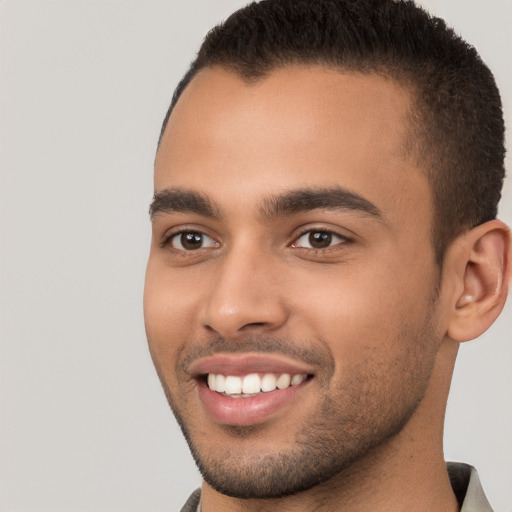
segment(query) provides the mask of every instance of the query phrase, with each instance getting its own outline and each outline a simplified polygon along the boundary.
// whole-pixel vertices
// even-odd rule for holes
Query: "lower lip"
[[[309,380],[307,380],[298,385],[290,386],[285,389],[262,393],[252,397],[240,398],[232,398],[211,390],[208,387],[204,382],[200,382],[198,386],[199,394],[201,400],[206,410],[213,419],[217,422],[228,425],[251,425],[261,423],[269,419],[284,408],[290,406],[297,396],[304,388],[308,384]]]

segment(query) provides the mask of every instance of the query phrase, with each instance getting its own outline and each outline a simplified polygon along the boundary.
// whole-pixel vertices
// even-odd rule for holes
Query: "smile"
[[[255,425],[270,421],[281,416],[294,407],[299,406],[298,395],[302,395],[314,380],[314,369],[308,364],[276,355],[248,354],[221,354],[198,360],[191,365],[190,371],[197,384],[198,397],[206,414],[214,423],[226,425]]]
[[[300,384],[307,378],[307,374],[297,374],[291,375],[287,373],[278,374],[270,373],[263,374],[253,373],[243,376],[228,375],[209,373],[207,377],[207,381],[209,389],[218,393],[221,393],[232,398],[246,398],[256,396],[260,394],[275,391],[276,389],[283,390],[291,386],[295,386]]]

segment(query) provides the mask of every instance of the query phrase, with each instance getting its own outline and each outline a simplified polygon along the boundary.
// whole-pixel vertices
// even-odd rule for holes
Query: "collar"
[[[477,472],[475,468],[467,464],[460,463],[448,462],[447,468],[453,490],[458,500],[461,507],[460,512],[493,512],[484,492]]]

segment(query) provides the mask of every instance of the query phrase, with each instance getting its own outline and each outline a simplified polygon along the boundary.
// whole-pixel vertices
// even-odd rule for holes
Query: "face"
[[[440,341],[436,300],[437,270],[430,241],[432,210],[428,183],[406,149],[408,93],[390,80],[372,75],[346,74],[320,68],[292,67],[277,71],[250,85],[231,72],[211,68],[198,74],[184,92],[169,121],[156,160],[154,202],[152,206],[153,237],[146,278],[145,321],[151,354],[169,401],[207,483],[224,494],[241,497],[277,497],[307,489],[364,464],[408,426],[426,392]]]

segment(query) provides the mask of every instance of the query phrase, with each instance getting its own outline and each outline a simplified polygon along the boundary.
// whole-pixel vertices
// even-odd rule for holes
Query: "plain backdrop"
[[[201,480],[166,403],[147,350],[142,317],[142,291],[150,234],[147,210],[152,194],[152,165],[159,128],[174,88],[193,57],[207,29],[246,2],[239,0],[3,0],[0,4],[0,241],[1,245],[0,304],[0,511],[5,512],[116,512],[177,511]],[[512,371],[512,309],[510,303],[498,322],[481,339],[465,344],[460,351],[448,411],[445,446],[447,459],[470,462],[478,468],[486,491],[497,512],[512,512]],[[420,2],[445,19],[473,44],[494,71],[503,96],[507,120],[511,127],[512,98],[511,49],[512,2],[508,0],[425,0]],[[500,217],[512,224],[512,184],[508,180]]]

